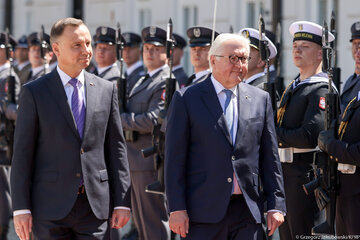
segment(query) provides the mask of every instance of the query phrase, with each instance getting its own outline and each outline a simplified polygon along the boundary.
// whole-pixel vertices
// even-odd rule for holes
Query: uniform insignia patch
[[[155,37],[156,31],[156,27],[155,26],[151,26],[149,30],[150,36],[151,37]]]
[[[161,95],[161,98],[164,102],[165,100],[166,94],[166,90],[164,89]]]
[[[249,32],[248,30],[244,30],[242,33],[243,36],[247,38],[249,38],[250,33]]]
[[[360,31],[360,22],[357,22],[355,25],[355,27],[356,31]]]
[[[323,109],[324,111],[325,109],[325,104],[326,106],[325,97],[320,97],[319,104],[319,108]]]
[[[106,35],[107,33],[107,28],[105,27],[101,27],[101,35]]]
[[[193,31],[195,37],[197,38],[201,36],[201,32],[200,28],[194,28]]]
[[[130,34],[124,34],[123,36],[124,38],[127,43],[130,42],[131,38],[130,40]]]
[[[298,27],[300,31],[303,30],[303,24],[299,24]]]

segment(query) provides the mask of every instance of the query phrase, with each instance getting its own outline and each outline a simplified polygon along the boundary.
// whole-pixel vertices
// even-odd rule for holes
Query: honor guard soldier
[[[41,33],[37,32],[33,32],[28,36],[29,54],[29,60],[31,64],[31,70],[28,75],[26,82],[29,82],[37,79],[49,72],[49,66],[48,64],[54,55],[51,49],[50,42],[50,36],[44,32],[43,36],[43,40],[46,42],[46,46],[40,46],[42,45],[39,34]],[[46,59],[47,63],[46,64],[43,57],[42,59],[41,52],[41,48],[43,48],[44,53],[44,57],[46,57]]]
[[[352,44],[352,55],[355,62],[355,69],[354,74],[349,77],[345,83],[345,84],[342,91],[341,98],[341,111],[343,112],[348,104],[353,98],[357,96],[357,94],[360,90],[360,21],[354,23],[351,27],[351,37],[350,41]]]
[[[27,79],[29,72],[31,69],[31,65],[28,58],[29,49],[28,46],[27,38],[24,34],[18,41],[18,43],[15,49],[15,58],[17,62],[17,64],[14,68],[14,69],[20,80],[21,85],[25,83]]]
[[[116,54],[115,36],[116,32],[115,29],[109,27],[101,26],[96,29],[96,33],[93,37],[95,48],[94,53],[95,51],[94,57],[97,67],[93,73],[98,76],[104,79],[115,82],[120,76],[120,72],[116,62],[117,61]],[[122,39],[123,43],[126,40]]]
[[[190,76],[186,85],[187,86],[193,84],[198,83],[206,79],[210,73],[210,68],[208,58],[208,53],[211,45],[212,39],[212,34],[213,30],[205,27],[192,27],[187,30],[187,35],[189,39],[190,55],[190,59],[192,64],[194,68],[194,74]],[[216,38],[219,34],[215,31],[214,38]]]
[[[3,165],[5,162],[9,162],[7,155],[8,141],[5,135],[5,127],[6,129],[5,117],[11,120],[15,120],[15,116],[9,116],[15,114],[9,114],[10,108],[4,108],[6,104],[7,100],[8,83],[7,81],[10,74],[15,77],[15,99],[17,100],[20,89],[20,82],[18,77],[13,69],[11,69],[10,62],[8,58],[14,56],[7,56],[6,51],[7,45],[11,45],[13,49],[16,47],[16,43],[15,39],[11,36],[9,36],[8,43],[6,43],[6,33],[2,32],[0,34],[0,103],[0,107],[1,121],[0,126],[1,130],[0,137],[0,240],[6,240],[9,227],[9,222],[11,218],[12,214],[10,194],[10,167]]]
[[[142,37],[137,34],[132,32],[126,32],[121,35],[124,37],[126,43],[125,43],[123,51],[123,58],[126,65],[125,77],[127,82],[127,92],[129,93],[135,84],[139,79],[141,77],[145,75],[145,71],[143,66],[143,62],[141,60],[141,42],[142,42],[141,38]]]
[[[338,195],[336,199],[336,235],[339,236],[360,235],[359,218],[360,220],[360,185],[358,184],[360,180],[360,172],[359,170],[360,164],[360,92],[358,89],[357,95],[348,104],[345,111],[342,115],[342,120],[338,132],[339,139],[336,139],[334,135],[334,129],[323,131],[319,134],[318,143],[321,150],[329,154],[331,159],[339,163],[338,166],[339,173],[338,171],[339,184]]]
[[[152,138],[151,134],[154,125],[158,124],[158,114],[164,107],[165,80],[170,74],[168,66],[166,64],[166,51],[165,47],[166,39],[166,31],[158,27],[153,26],[142,29],[143,53],[143,58],[144,64],[148,71],[147,74],[139,79],[129,93],[127,107],[127,112],[121,114],[122,125],[125,131],[125,137],[127,141],[127,149],[131,180],[131,203],[134,222],[139,233],[139,239],[149,240],[158,239],[170,239],[170,230],[168,226],[168,215],[166,210],[165,199],[163,195],[146,193],[145,187],[157,180],[157,172],[154,167],[153,156],[145,158],[141,155],[141,150],[152,145]]]
[[[245,83],[252,85],[264,90],[264,85],[267,80],[266,75],[264,71],[265,67],[265,62],[261,58],[259,48],[259,31],[255,29],[251,28],[243,28],[239,33],[246,37],[250,40],[250,58],[248,64],[248,72],[245,79]],[[271,40],[266,36],[265,39],[268,43],[270,53],[269,54],[269,60],[275,57],[277,53],[276,47]]]
[[[175,40],[175,46],[173,56],[173,67],[172,71],[180,87],[181,88],[185,87],[186,84],[188,80],[188,77],[183,68],[181,65],[181,58],[183,57],[184,51],[183,49],[187,46],[186,40],[184,38],[179,35],[175,33],[173,33],[173,37]]]
[[[289,30],[293,38],[292,55],[294,64],[299,70],[299,75],[288,85],[281,98],[277,118],[277,124],[276,128],[280,158],[283,170],[287,213],[284,224],[279,229],[280,236],[281,240],[295,240],[301,235],[311,235],[311,230],[314,225],[319,213],[314,194],[306,195],[302,187],[302,185],[308,182],[307,174],[312,169],[313,157],[314,152],[318,150],[317,143],[317,138],[320,131],[324,129],[325,121],[325,96],[328,91],[328,77],[326,73],[322,72],[322,27],[315,23],[304,21],[299,21],[291,24]],[[329,32],[329,42],[334,41],[334,36]]]

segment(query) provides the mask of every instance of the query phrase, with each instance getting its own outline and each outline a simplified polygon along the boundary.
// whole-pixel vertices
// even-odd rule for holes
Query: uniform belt
[[[319,147],[318,146],[315,148],[310,148],[312,149],[308,148],[304,149],[300,148],[293,148],[293,153],[305,153],[319,151]]]

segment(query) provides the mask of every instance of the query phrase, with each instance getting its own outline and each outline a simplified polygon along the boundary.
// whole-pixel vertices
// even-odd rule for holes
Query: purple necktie
[[[69,81],[69,84],[73,85],[74,90],[72,96],[71,102],[71,106],[74,119],[81,139],[83,138],[83,134],[85,118],[85,114],[86,110],[83,99],[80,96],[79,90],[77,85],[78,83],[78,79],[74,78]]]

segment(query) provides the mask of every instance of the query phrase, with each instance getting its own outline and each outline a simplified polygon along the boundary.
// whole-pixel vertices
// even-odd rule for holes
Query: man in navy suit
[[[29,239],[29,232],[33,232],[35,239],[108,239],[108,218],[112,218],[111,224],[113,228],[119,228],[125,225],[130,216],[129,203],[125,201],[130,184],[125,142],[119,114],[116,85],[83,71],[89,64],[92,56],[91,37],[89,30],[80,19],[66,18],[57,21],[53,26],[51,32],[52,48],[58,59],[57,68],[48,74],[23,86],[19,104],[16,126],[11,178],[11,190],[13,205],[15,231],[21,240]]]
[[[263,239],[264,235],[261,225],[263,221],[263,199],[266,198],[268,211],[267,218],[269,235],[273,234],[276,228],[284,221],[285,205],[282,175],[278,154],[270,96],[264,91],[241,82],[247,73],[247,65],[249,57],[249,41],[242,36],[233,34],[221,34],[215,40],[209,51],[209,59],[212,70],[212,75],[202,82],[176,92],[171,103],[166,131],[165,174],[166,193],[169,205],[170,217],[169,223],[171,230],[179,234],[185,239],[258,239]],[[260,178],[262,180],[264,196],[260,190]]]

